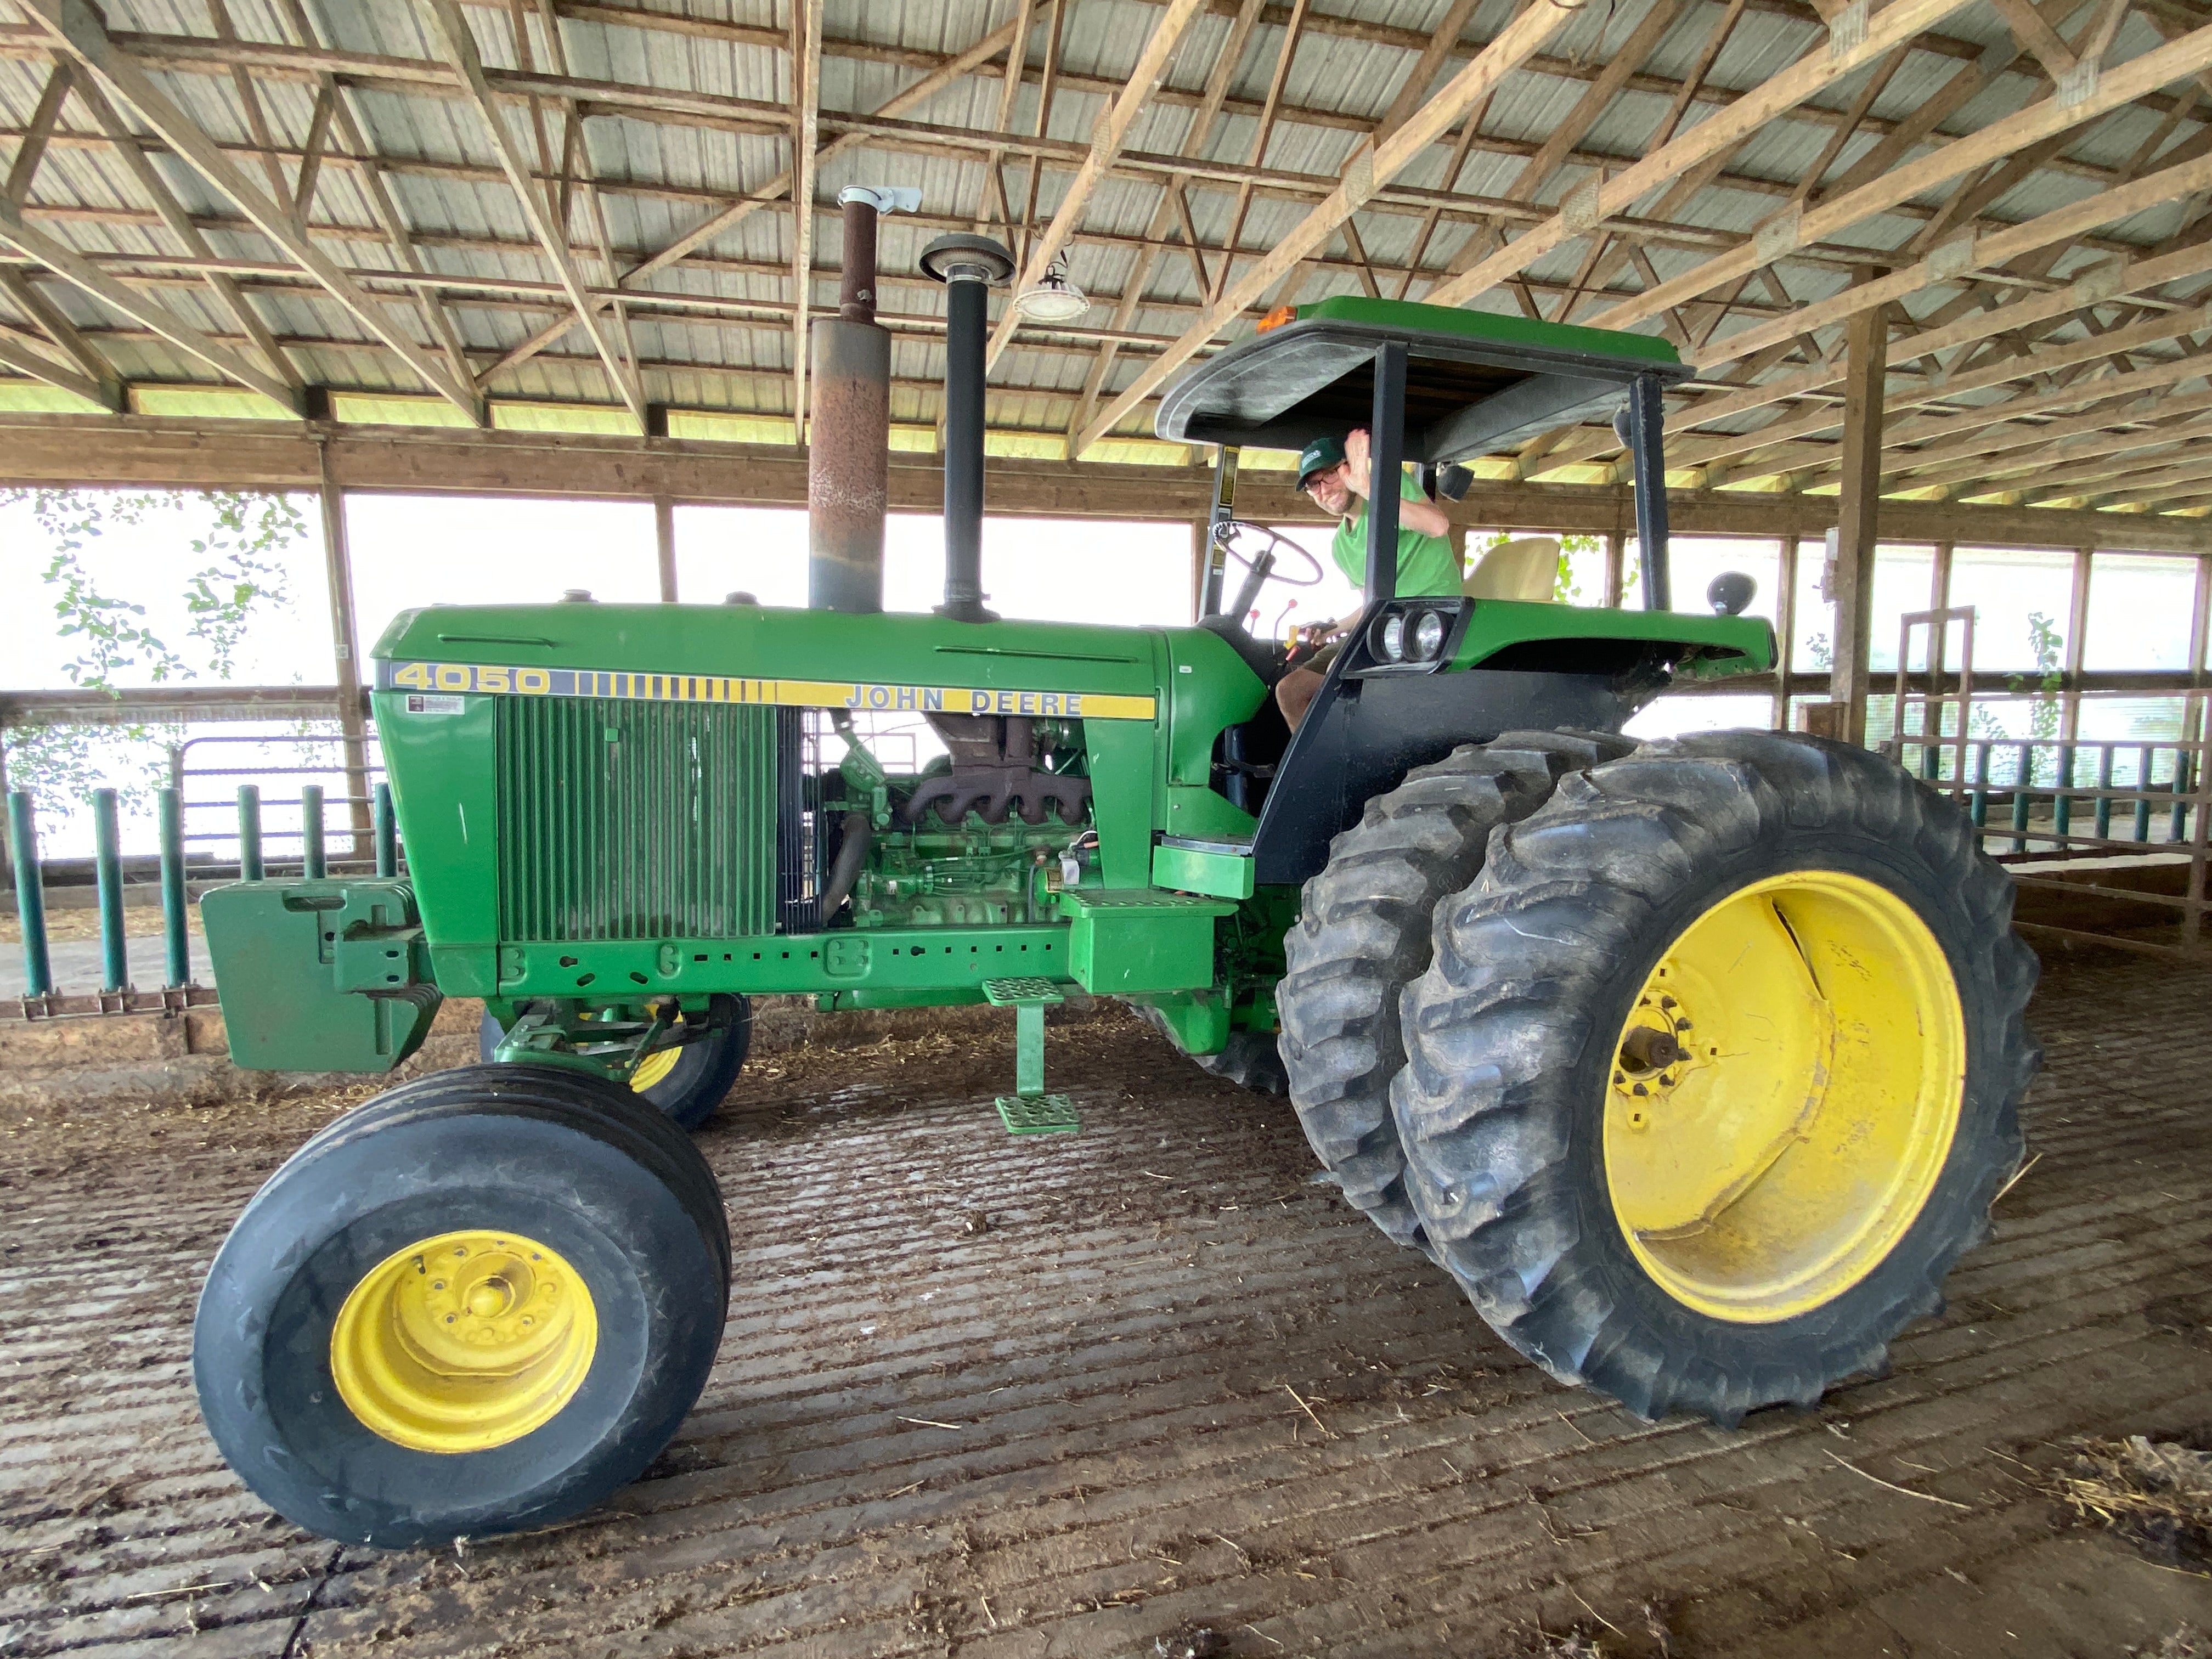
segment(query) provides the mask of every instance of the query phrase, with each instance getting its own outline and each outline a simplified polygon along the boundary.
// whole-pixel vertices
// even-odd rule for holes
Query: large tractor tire
[[[1192,1054],[1182,1050],[1168,1023],[1157,1009],[1141,1005],[1132,1005],[1142,1018],[1201,1070],[1256,1093],[1279,1097],[1285,1092],[1286,1082],[1276,1034],[1243,1029],[1232,1030],[1222,1051],[1209,1054]]]
[[[340,1118],[292,1156],[248,1203],[214,1261],[194,1320],[193,1372],[204,1421],[229,1465],[261,1499],[298,1526],[344,1541],[398,1549],[547,1525],[596,1504],[641,1474],[673,1436],[707,1380],[724,1327],[731,1258],[726,1219],[713,1175],[682,1130],[633,1092],[564,1068],[520,1063],[450,1069],[398,1087]]]
[[[1561,775],[1626,753],[1631,741],[1606,734],[1520,731],[1456,750],[1443,761],[1412,771],[1398,787],[1368,802],[1359,823],[1334,838],[1328,866],[1304,885],[1300,921],[1285,939],[1288,971],[1277,991],[1290,1095],[1310,1142],[1346,1197],[1398,1243],[1426,1249],[1403,1183],[1404,1161],[1389,1106],[1389,1083],[1405,1061],[1399,1016],[1400,994],[1430,965],[1432,915],[1441,898],[1466,886],[1480,872],[1492,831],[1540,806]]]
[[[628,1085],[688,1132],[703,1127],[726,1097],[749,1054],[752,1027],[750,999],[741,994],[717,994],[713,998],[708,1031],[689,1042],[647,1054]],[[505,1034],[502,1026],[487,1012],[479,1025],[479,1059],[489,1064]]]
[[[1944,1273],[1986,1231],[1990,1204],[2022,1155],[2015,1109],[2040,1056],[2022,1021],[2039,964],[2009,929],[2013,889],[1962,815],[1891,762],[1843,744],[1763,732],[1724,732],[1657,744],[1562,783],[1549,805],[1499,835],[1481,877],[1437,909],[1435,960],[1402,999],[1407,1061],[1391,1092],[1413,1204],[1432,1248],[1494,1329],[1559,1379],[1605,1391],[1647,1419],[1685,1410],[1726,1425],[1770,1402],[1810,1405],[1842,1377],[1880,1369],[1890,1339],[1911,1320],[1939,1309]]]

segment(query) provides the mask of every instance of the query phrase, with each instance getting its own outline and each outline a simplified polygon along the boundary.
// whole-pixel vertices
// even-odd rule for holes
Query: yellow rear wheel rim
[[[648,1054],[640,1063],[632,1075],[629,1085],[634,1091],[644,1092],[665,1079],[674,1068],[682,1052],[680,1047],[672,1047]]]
[[[572,1266],[547,1246],[517,1234],[459,1231],[426,1238],[386,1258],[359,1279],[340,1309],[330,1340],[332,1375],[341,1398],[357,1419],[383,1438],[417,1450],[450,1454],[486,1449],[517,1440],[548,1422],[567,1405],[587,1374],[596,1346],[596,1311],[589,1290]]]
[[[1750,884],[1710,907],[1674,939],[1647,979],[1620,1035],[1605,1090],[1602,1153],[1613,1210],[1637,1261],[1673,1298],[1713,1317],[1743,1323],[1773,1322],[1804,1314],[1845,1294],[1889,1255],[1924,1207],[1947,1161],[1962,1103],[1966,1040],[1958,988],[1940,943],[1907,902],[1875,883],[1836,871],[1800,871]]]

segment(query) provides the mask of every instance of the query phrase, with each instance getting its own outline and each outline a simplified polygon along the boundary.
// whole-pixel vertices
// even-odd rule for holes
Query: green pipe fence
[[[264,878],[262,838],[260,791],[257,785],[243,784],[237,788],[238,836],[240,880],[258,881]]]
[[[9,851],[15,877],[18,917],[21,925],[27,994],[45,997],[53,990],[46,925],[43,886],[37,842],[33,800],[28,790],[9,791],[8,804]]]
[[[185,879],[181,791],[166,787],[157,793],[160,840],[160,882],[165,943],[165,987],[179,989],[191,983],[187,890]]]
[[[118,994],[130,988],[125,930],[117,792],[112,788],[98,788],[92,792],[95,852],[95,877],[103,968],[102,991]]]
[[[301,787],[301,808],[302,845],[302,874],[305,879],[321,880],[328,876],[325,835],[324,790],[319,785],[307,784]]]

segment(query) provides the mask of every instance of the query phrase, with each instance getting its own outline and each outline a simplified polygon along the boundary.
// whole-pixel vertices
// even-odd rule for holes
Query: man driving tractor
[[[1340,520],[1330,549],[1334,562],[1355,588],[1364,587],[1365,577],[1370,450],[1367,429],[1353,428],[1342,441],[1325,435],[1309,443],[1299,458],[1298,485],[1319,507]],[[1426,498],[1412,475],[1401,472],[1396,592],[1401,596],[1457,595],[1462,590],[1461,561],[1448,540],[1449,523],[1441,509]],[[1296,728],[1321,688],[1340,641],[1332,637],[1317,654],[1285,673],[1274,687],[1277,702],[1290,726]],[[1357,610],[1348,617],[1310,626],[1310,631],[1329,638],[1359,617]]]

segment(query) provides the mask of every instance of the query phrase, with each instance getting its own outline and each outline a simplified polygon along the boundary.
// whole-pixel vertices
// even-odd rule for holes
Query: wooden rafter
[[[813,240],[820,106],[819,91],[823,0],[794,0],[793,52],[793,100],[799,117],[793,132],[793,263],[792,411],[797,431],[804,437],[807,416],[808,328],[813,270]]]
[[[108,93],[126,103],[175,151],[236,204],[259,231],[310,272],[340,305],[406,361],[422,382],[466,411],[474,412],[473,395],[453,383],[406,333],[317,248],[291,219],[289,210],[247,181],[207,134],[155,87],[144,70],[113,44],[85,0],[18,0],[57,48],[67,51]]]
[[[113,310],[129,317],[230,380],[259,392],[288,407],[292,404],[294,388],[251,365],[144,295],[102,271],[71,249],[24,223],[14,204],[0,200],[0,240]]]
[[[566,228],[554,223],[551,206],[537,184],[491,93],[474,40],[455,0],[420,0],[421,13],[471,90],[495,159],[513,186],[525,219],[537,238],[577,317],[583,321],[618,395],[643,429],[647,418],[642,390],[636,375],[599,319],[571,255]]]
[[[1050,222],[1031,247],[1016,282],[1024,286],[1040,280],[1079,224],[1094,188],[1105,176],[1161,79],[1190,24],[1203,8],[1204,0],[1169,0],[1122,90],[1094,127],[1089,151],[1067,186]],[[999,359],[1012,337],[1018,315],[1010,305],[993,332],[987,352],[987,368]]]
[[[622,276],[619,286],[626,289],[640,289],[657,273],[675,264],[764,208],[790,194],[793,175],[787,167],[757,187],[720,208],[660,248],[645,257]],[[989,33],[968,51],[887,100],[875,112],[879,118],[896,118],[1006,52],[1014,32],[1011,23]],[[577,319],[564,316],[506,355],[479,379],[518,366],[577,325]],[[842,135],[819,149],[817,165],[862,142],[857,135]]]
[[[1326,242],[1348,217],[1565,23],[1571,15],[1560,6],[1538,5],[1522,11],[1419,111],[1387,140],[1353,157],[1344,182],[1228,289],[1173,346],[1146,366],[1079,438],[1078,453],[1109,431],[1171,374],[1211,341],[1224,325],[1267,293],[1310,253]]]
[[[15,270],[0,268],[0,291],[71,361],[75,373],[89,389],[78,392],[112,412],[125,412],[127,406],[119,374],[58,308],[41,294],[30,278]]]

